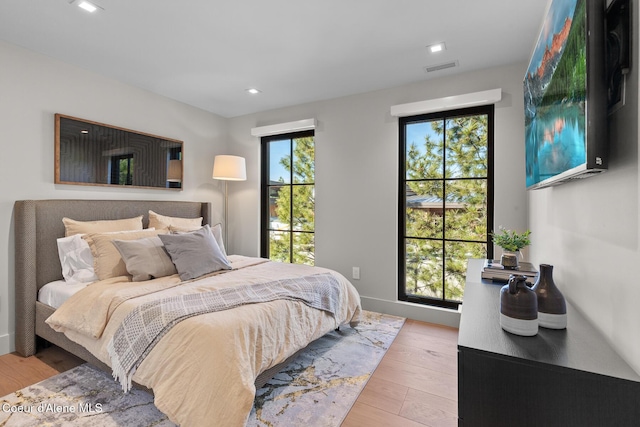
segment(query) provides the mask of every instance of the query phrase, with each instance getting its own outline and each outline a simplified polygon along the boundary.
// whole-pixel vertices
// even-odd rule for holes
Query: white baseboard
[[[399,316],[426,322],[440,324],[457,328],[459,327],[461,313],[455,310],[404,302],[405,301],[391,301],[368,297],[361,296],[362,307],[366,310]]]
[[[10,353],[15,351],[15,342],[13,334],[7,334],[3,335],[0,335],[0,355],[2,355]]]

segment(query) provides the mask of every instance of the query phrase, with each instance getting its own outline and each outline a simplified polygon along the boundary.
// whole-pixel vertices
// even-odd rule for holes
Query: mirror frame
[[[184,142],[179,140],[164,137],[97,122],[57,113],[55,115],[55,151],[54,184],[61,184],[126,188],[165,190],[182,191],[184,187]],[[133,135],[139,138],[147,138],[164,142],[180,144],[180,179],[168,179],[164,182],[180,182],[180,187],[165,187],[146,185],[133,185],[75,181],[66,181],[62,180],[60,175],[61,169],[61,141],[62,119],[67,119],[82,123],[92,127],[101,127],[113,131],[118,131]],[[157,141],[150,141],[148,143],[156,143]],[[167,163],[167,168],[171,167]]]

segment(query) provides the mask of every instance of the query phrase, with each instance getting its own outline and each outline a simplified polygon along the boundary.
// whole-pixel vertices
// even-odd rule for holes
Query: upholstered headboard
[[[210,223],[211,203],[205,202],[110,200],[30,200],[16,201],[14,208],[15,234],[15,247],[16,349],[20,354],[32,354],[35,340],[35,308],[38,290],[47,283],[62,278],[61,268],[58,255],[56,239],[64,236],[65,230],[61,218],[66,217],[81,221],[129,218],[144,215],[143,224],[145,228],[148,224],[148,211],[152,210],[163,215],[190,218],[203,217],[203,224]]]

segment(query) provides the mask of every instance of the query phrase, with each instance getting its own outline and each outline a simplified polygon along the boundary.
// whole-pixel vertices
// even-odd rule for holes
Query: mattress
[[[80,282],[70,283],[63,280],[56,280],[58,281],[49,282],[40,289],[38,293],[38,301],[44,304],[46,304],[57,309],[74,294],[89,285],[91,283],[86,283]]]

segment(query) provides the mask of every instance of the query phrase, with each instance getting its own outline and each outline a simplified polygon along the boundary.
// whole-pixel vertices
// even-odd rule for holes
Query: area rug
[[[257,391],[253,409],[246,426],[339,426],[404,323],[403,318],[364,311],[359,325],[355,328],[345,326],[324,336],[312,344],[262,388]],[[119,385],[110,375],[85,364],[1,398],[0,399],[0,427],[71,426],[104,427],[127,426],[175,426],[153,404],[153,395],[134,388],[128,395],[123,394]]]
[[[312,344],[262,388],[257,391],[253,409],[246,426],[321,426],[326,427],[339,426],[403,325],[406,319],[372,312],[364,311],[359,325],[355,328],[343,327],[326,335]]]
[[[147,392],[133,388],[129,394],[123,394],[121,387],[110,375],[88,364],[87,363],[1,398],[0,399],[0,427],[23,427],[50,426],[55,427],[80,426],[84,427],[139,426],[176,426],[153,405],[153,396]]]

